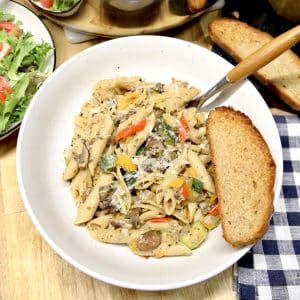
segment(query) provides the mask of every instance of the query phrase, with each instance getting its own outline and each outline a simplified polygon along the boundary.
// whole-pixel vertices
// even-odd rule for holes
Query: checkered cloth
[[[271,219],[269,229],[261,241],[257,242],[253,248],[242,258],[238,262],[235,266],[234,287],[240,300],[249,300],[260,299],[264,300],[273,299],[283,300],[287,299],[296,300],[300,300],[300,118],[297,116],[274,116],[280,134],[283,151],[284,169],[282,187],[279,202]]]

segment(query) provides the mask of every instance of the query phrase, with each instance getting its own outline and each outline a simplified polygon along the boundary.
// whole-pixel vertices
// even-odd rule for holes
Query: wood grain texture
[[[41,237],[35,228],[23,206],[18,189],[15,166],[16,152],[16,144],[18,133],[17,132],[5,140],[0,142],[0,268],[0,299],[8,300],[12,299],[33,300],[83,300],[87,299],[92,300],[154,300],[209,299],[213,300],[220,299],[228,300],[237,298],[232,290],[232,267],[220,274],[202,283],[189,287],[171,291],[157,292],[143,292],[116,287],[91,278],[68,264],[57,255]],[[46,20],[46,24],[50,29],[54,38],[57,54],[57,67],[70,57],[88,47],[102,41],[102,38],[79,44],[70,44],[65,40],[62,29]],[[206,46],[210,45],[205,36],[205,23],[208,19],[201,22],[197,21],[182,28],[169,33],[169,35],[188,40]]]

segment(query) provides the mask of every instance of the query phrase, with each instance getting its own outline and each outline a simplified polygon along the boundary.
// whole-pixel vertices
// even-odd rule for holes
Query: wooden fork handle
[[[227,73],[226,77],[230,83],[234,83],[250,75],[256,71],[270,62],[284,52],[297,43],[300,39],[300,25],[299,25],[273,39],[243,60],[236,66],[232,70]]]

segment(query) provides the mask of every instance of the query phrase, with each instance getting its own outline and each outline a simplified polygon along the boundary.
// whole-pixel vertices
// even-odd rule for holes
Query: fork
[[[215,85],[202,95],[197,97],[193,99],[193,105],[200,109],[207,100],[216,94],[226,89],[231,86],[235,83],[247,77],[273,60],[297,43],[300,39],[300,24],[275,38],[244,59],[232,69],[219,81]]]

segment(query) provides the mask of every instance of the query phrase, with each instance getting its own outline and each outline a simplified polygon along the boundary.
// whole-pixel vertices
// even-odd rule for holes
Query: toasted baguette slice
[[[237,20],[225,18],[215,20],[209,24],[209,34],[213,41],[236,60],[238,62],[250,55],[272,39],[270,35],[266,33]],[[288,50],[270,63],[256,72],[255,75],[263,84],[271,88],[284,101],[294,109],[298,111],[300,110],[300,59],[295,53],[290,50]]]
[[[207,122],[207,133],[215,179],[216,188],[219,204],[219,208],[224,239],[235,247],[250,244],[261,238],[267,229],[270,217],[273,211],[273,188],[275,176],[275,164],[266,143],[261,135],[247,116],[228,107],[220,107],[210,112]]]

